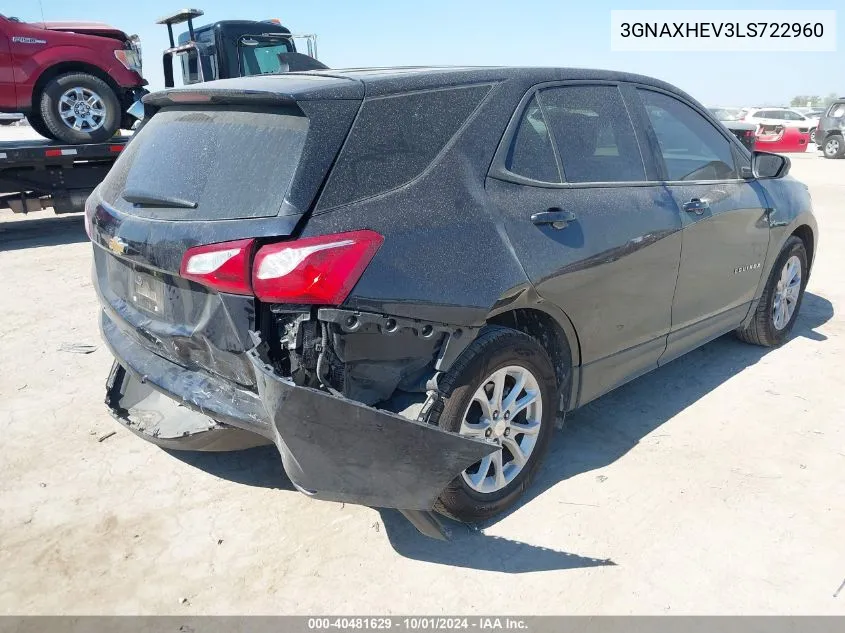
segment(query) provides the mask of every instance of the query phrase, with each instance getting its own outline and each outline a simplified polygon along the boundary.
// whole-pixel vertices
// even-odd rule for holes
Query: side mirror
[[[755,178],[767,178],[771,179],[782,178],[788,174],[791,166],[791,161],[787,157],[777,154],[759,151],[754,151],[752,155],[752,173]]]

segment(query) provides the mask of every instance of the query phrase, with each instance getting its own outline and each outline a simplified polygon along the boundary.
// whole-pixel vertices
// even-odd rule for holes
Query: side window
[[[579,85],[545,89],[539,92],[538,98],[561,161],[564,181],[573,183],[588,182],[615,182],[646,181],[645,169],[634,129],[618,88],[614,86],[598,85],[593,86]]]
[[[668,95],[643,89],[638,89],[658,141],[669,181],[695,180],[715,180],[734,179],[738,177],[730,142],[704,117],[686,104]]]
[[[552,183],[557,183],[561,182],[546,122],[535,96],[531,100],[524,111],[518,128],[511,143],[506,159],[505,165],[507,170],[515,174],[534,180]]]
[[[767,118],[770,116],[769,115],[768,111],[760,110],[755,113],[750,117],[753,118]]]
[[[353,202],[398,188],[421,175],[440,154],[490,91],[490,85],[470,85],[434,90],[427,90],[365,99],[337,159],[319,203],[320,210]]]
[[[839,118],[845,116],[845,103],[839,103],[841,104],[836,104],[832,106],[828,115],[833,118]]]

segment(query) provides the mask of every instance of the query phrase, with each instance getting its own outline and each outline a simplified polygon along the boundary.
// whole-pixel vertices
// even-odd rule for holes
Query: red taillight
[[[321,304],[336,305],[344,301],[383,242],[383,237],[374,231],[361,230],[349,232],[302,239],[263,246],[257,252],[253,266],[252,287],[255,296],[264,301],[278,303]]]
[[[188,249],[183,258],[180,273],[183,278],[192,280],[220,291],[236,294],[253,294],[250,282],[250,259],[253,248],[254,240],[247,239],[235,241],[199,246]]]

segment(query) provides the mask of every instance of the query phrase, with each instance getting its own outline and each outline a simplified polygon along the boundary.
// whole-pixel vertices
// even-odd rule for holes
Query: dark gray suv
[[[820,118],[816,135],[819,140],[819,146],[826,158],[840,158],[845,157],[845,98],[840,98],[832,103]]]
[[[729,331],[752,343],[773,347],[786,339],[797,317],[818,240],[807,187],[787,176],[787,158],[748,150],[698,102],[670,85],[646,77],[594,70],[514,68],[409,68],[311,72],[220,81],[146,96],[147,120],[90,199],[85,213],[93,248],[103,336],[116,359],[107,387],[107,404],[130,430],[167,448],[194,450],[228,449],[269,440],[278,447],[285,470],[299,490],[317,498],[401,509],[427,534],[435,524],[430,509],[467,522],[491,517],[513,504],[529,483],[550,440],[555,418]]]

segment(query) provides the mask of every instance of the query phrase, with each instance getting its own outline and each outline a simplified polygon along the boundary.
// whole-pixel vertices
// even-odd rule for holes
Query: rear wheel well
[[[523,308],[501,313],[487,320],[489,324],[507,327],[523,332],[538,341],[548,353],[554,367],[558,388],[565,387],[562,394],[566,399],[565,404],[569,405],[569,394],[568,388],[572,375],[572,357],[571,346],[563,329],[552,316],[542,311],[528,308]]]
[[[807,225],[801,225],[795,229],[791,235],[798,237],[804,244],[807,254],[808,268],[811,268],[814,252],[814,237],[811,228]]]
[[[829,130],[825,130],[820,138],[819,138],[817,134],[817,140],[820,141],[820,147],[828,140],[833,137],[837,137],[842,138],[845,136],[845,131],[842,129],[831,129]]]
[[[45,87],[49,81],[58,76],[69,73],[76,72],[83,72],[94,76],[106,82],[114,92],[121,104],[123,96],[121,89],[108,74],[98,67],[84,62],[71,61],[73,62],[62,62],[48,68],[38,78],[33,89],[31,109],[36,112],[40,111],[40,101]]]

